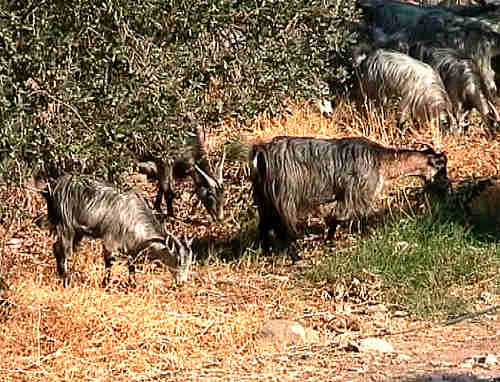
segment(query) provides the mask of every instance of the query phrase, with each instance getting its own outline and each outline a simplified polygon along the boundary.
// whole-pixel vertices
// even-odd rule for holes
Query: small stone
[[[266,339],[281,343],[291,344],[304,343],[306,342],[306,332],[303,326],[297,322],[289,320],[275,319],[277,320],[271,320],[265,323],[258,335]]]
[[[491,354],[487,354],[489,355],[477,357],[476,360],[477,363],[486,365],[490,366],[491,365],[497,364],[498,362],[497,358],[493,355]]]
[[[376,338],[365,338],[360,341],[359,347],[361,352],[372,352],[389,353],[393,353],[394,349],[392,345],[388,342],[382,339]]]
[[[410,361],[411,359],[412,358],[408,355],[404,354],[399,354],[397,358],[398,358],[399,361]]]

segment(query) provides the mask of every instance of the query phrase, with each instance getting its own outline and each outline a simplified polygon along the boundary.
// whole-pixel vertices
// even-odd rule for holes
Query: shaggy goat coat
[[[108,281],[110,268],[113,260],[113,252],[119,250],[128,256],[131,274],[134,270],[133,263],[143,261],[145,257],[151,260],[158,259],[165,263],[179,281],[185,277],[178,267],[191,264],[192,252],[177,239],[165,231],[145,202],[133,192],[123,193],[110,184],[85,176],[64,175],[53,182],[45,185],[42,194],[46,200],[50,225],[56,231],[58,238],[54,248],[59,273],[67,285],[68,269],[66,256],[71,257],[74,247],[86,236],[103,239],[104,248],[103,252],[107,270],[104,284]]]
[[[280,239],[293,240],[298,236],[297,224],[301,215],[315,207],[326,203],[335,202],[333,217],[339,221],[366,216],[372,209],[374,200],[382,189],[386,180],[402,176],[421,176],[431,181],[437,173],[446,175],[446,157],[430,149],[423,151],[390,149],[363,138],[325,139],[302,137],[276,137],[271,142],[254,145],[250,153],[254,199],[259,211],[259,231],[266,250],[270,243],[270,234],[272,230]]]
[[[400,123],[412,117],[422,122],[437,120],[442,128],[447,127],[452,127],[454,124],[451,117],[452,111],[452,105],[443,83],[439,75],[431,66],[402,53],[381,49],[366,54],[361,46],[359,51],[355,49],[354,58],[359,65],[359,78],[361,95],[380,103],[384,104],[393,99],[399,99],[398,103],[401,114]]]
[[[440,74],[447,91],[453,104],[456,119],[460,123],[463,113],[475,108],[480,112],[487,124],[498,123],[499,117],[495,108],[488,97],[488,91],[485,83],[474,60],[468,57],[464,53],[454,49],[438,48],[424,44],[418,44],[413,46],[410,52],[412,56],[429,64]]]

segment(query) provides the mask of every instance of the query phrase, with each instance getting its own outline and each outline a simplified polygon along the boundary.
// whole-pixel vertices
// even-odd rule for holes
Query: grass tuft
[[[328,259],[309,274],[314,281],[325,280],[336,283],[341,279],[356,276],[364,272],[377,275],[382,279],[386,298],[395,304],[404,305],[413,313],[423,315],[442,313],[451,314],[464,307],[467,299],[450,294],[453,288],[473,285],[493,271],[498,277],[498,268],[500,264],[500,246],[496,241],[484,240],[486,236],[466,224],[464,220],[450,214],[448,208],[433,208],[430,214],[416,216],[398,215],[390,217],[386,223],[378,227],[369,236],[359,240],[359,245],[340,252],[326,248]]]

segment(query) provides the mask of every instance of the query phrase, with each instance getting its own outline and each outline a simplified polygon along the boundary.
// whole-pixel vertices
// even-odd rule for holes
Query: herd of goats
[[[487,5],[446,7],[434,6],[424,7],[379,0],[360,0],[367,22],[367,28],[373,32],[373,41],[369,44],[360,44],[353,49],[353,58],[360,71],[360,91],[368,98],[382,102],[398,97],[402,118],[429,120],[436,118],[444,130],[454,128],[469,110],[476,108],[488,124],[497,124],[500,119],[494,105],[497,90],[491,60],[500,53],[500,34],[488,26],[498,7]],[[313,137],[280,137],[250,145],[248,151],[253,197],[259,213],[258,233],[263,253],[269,256],[280,242],[294,261],[300,258],[296,243],[299,234],[298,223],[302,215],[319,206],[328,205],[330,212],[325,218],[329,236],[333,235],[339,222],[362,218],[371,212],[374,201],[387,181],[406,176],[420,177],[430,184],[448,184],[446,155],[435,151],[430,145],[417,149],[390,148],[360,137],[322,139]],[[110,282],[110,271],[116,251],[126,255],[132,284],[136,264],[145,260],[158,260],[167,265],[177,282],[187,279],[193,259],[192,242],[179,240],[166,230],[146,201],[134,192],[123,192],[116,186],[88,176],[67,174],[55,179],[37,177],[37,185],[46,201],[48,213],[39,222],[41,226],[50,227],[58,236],[53,248],[59,274],[67,286],[70,279],[68,262],[76,245],[86,236],[103,239],[103,253],[106,270],[103,287]],[[194,138],[177,157],[139,163],[139,170],[158,183],[158,191],[154,205],[156,212],[161,213],[164,199],[167,206],[167,216],[173,216],[174,182],[190,177],[195,185],[195,193],[213,219],[223,224],[224,190],[222,177],[225,155],[213,171],[208,160],[202,130],[197,128]]]
[[[424,122],[435,120],[443,130],[454,131],[463,127],[466,114],[474,108],[478,111],[486,125],[495,130],[500,126],[500,117],[495,106],[497,95],[492,59],[500,54],[500,3],[448,7],[436,6],[419,6],[401,2],[378,0],[358,0],[365,18],[362,29],[368,41],[355,47],[352,54],[355,65],[358,69],[361,97],[383,104],[397,98],[401,123],[411,119]]]

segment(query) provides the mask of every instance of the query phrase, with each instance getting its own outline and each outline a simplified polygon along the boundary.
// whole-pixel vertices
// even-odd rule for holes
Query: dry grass
[[[74,275],[71,287],[64,289],[58,279],[51,249],[53,239],[33,225],[32,218],[45,208],[40,197],[31,189],[1,189],[0,200],[3,223],[0,227],[0,273],[10,287],[5,294],[10,305],[0,316],[0,381],[55,381],[90,380],[94,381],[177,380],[266,380],[270,381],[323,380],[344,376],[359,377],[366,366],[363,358],[339,349],[336,345],[349,335],[368,335],[411,327],[411,320],[393,320],[391,309],[378,305],[380,297],[365,289],[356,293],[363,298],[341,301],[328,291],[329,286],[307,282],[299,277],[322,255],[314,245],[318,240],[310,240],[311,251],[304,263],[289,265],[286,259],[256,262],[245,257],[226,263],[210,258],[205,265],[196,265],[189,284],[175,288],[168,272],[148,265],[138,277],[138,288],[129,290],[121,285],[127,276],[126,266],[115,266],[112,286],[103,290],[99,285],[104,273],[99,243],[86,241],[73,262]],[[279,135],[351,136],[362,135],[388,145],[413,145],[419,142],[427,142],[448,153],[451,177],[498,175],[500,163],[499,137],[489,138],[480,127],[472,127],[468,135],[442,136],[437,129],[397,131],[393,116],[377,112],[358,113],[350,103],[342,103],[331,119],[325,119],[306,106],[289,105],[290,114],[277,119],[261,117],[247,127],[228,121],[207,137],[209,148],[216,152],[226,140],[241,136],[249,142]],[[248,215],[249,187],[240,164],[233,162],[225,167],[228,193],[226,223],[223,227],[211,224],[203,210],[195,206],[191,196],[192,184],[181,185],[181,198],[175,202],[178,218],[166,223],[176,234],[193,236],[223,246],[247,227],[239,220]],[[314,343],[302,349],[264,343],[258,339],[257,333],[263,322],[272,318],[296,319],[319,334]],[[153,186],[139,183],[137,187],[151,194]],[[342,245],[348,246],[353,243],[350,236]],[[339,288],[351,288],[347,280]]]

